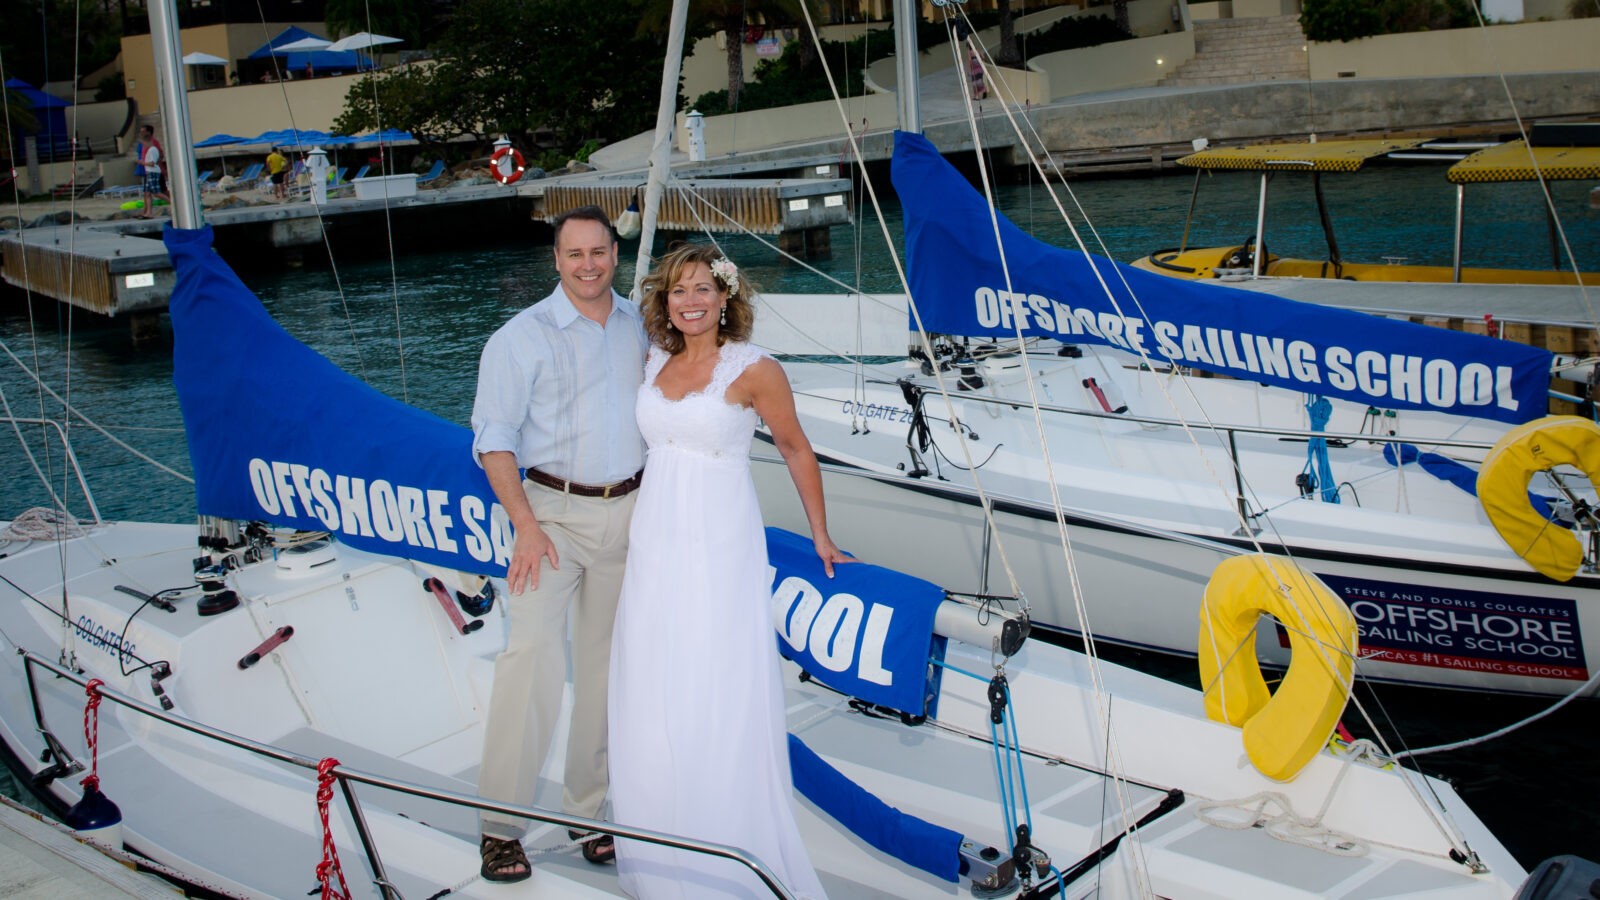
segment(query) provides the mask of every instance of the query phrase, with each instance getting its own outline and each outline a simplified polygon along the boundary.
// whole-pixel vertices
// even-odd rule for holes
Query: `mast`
[[[896,101],[900,130],[912,133],[921,133],[916,31],[917,13],[917,0],[894,0],[894,27],[897,68]],[[935,5],[944,5],[937,0]]]
[[[664,60],[653,146],[650,158],[641,221],[640,243],[635,266],[634,280],[630,296],[638,300],[642,281],[649,269],[659,209],[666,181],[670,173],[672,144],[674,135],[678,87],[685,41],[688,0],[674,0],[670,17],[668,41]]]
[[[173,212],[173,226],[182,229],[197,229],[203,225],[195,168],[193,164],[191,130],[185,85],[180,75],[181,46],[174,0],[155,0],[148,8],[163,127],[166,138],[167,167]]]

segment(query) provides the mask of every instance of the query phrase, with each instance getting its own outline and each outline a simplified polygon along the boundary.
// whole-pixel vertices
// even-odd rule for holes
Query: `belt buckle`
[[[613,488],[617,487],[620,483],[615,484],[609,484],[603,487],[600,497],[603,499],[609,499]]]

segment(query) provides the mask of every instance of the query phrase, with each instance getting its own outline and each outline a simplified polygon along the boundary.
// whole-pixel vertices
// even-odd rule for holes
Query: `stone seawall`
[[[1447,132],[1499,128],[1514,118],[1511,104],[1497,76],[1282,82],[1210,88],[1182,89],[1048,106],[1034,112],[1038,130],[1051,152],[1182,143],[1204,137],[1214,142],[1382,132]],[[1600,116],[1600,82],[1593,71],[1506,76],[1518,110],[1525,119]],[[971,144],[965,124],[942,124],[927,131],[942,149],[950,149],[943,137]]]

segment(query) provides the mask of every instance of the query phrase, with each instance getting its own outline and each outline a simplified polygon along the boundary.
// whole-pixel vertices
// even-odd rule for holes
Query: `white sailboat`
[[[1197,592],[1221,558],[1253,550],[1281,551],[1303,561],[1346,600],[1362,631],[1361,677],[1496,692],[1592,695],[1600,684],[1600,525],[1587,512],[1597,497],[1580,464],[1477,481],[1483,459],[1513,427],[1541,415],[1552,369],[1582,383],[1593,365],[1571,366],[1540,349],[1206,284],[1166,279],[1083,252],[1046,248],[1008,222],[917,134],[897,136],[893,176],[904,208],[909,297],[794,297],[769,298],[787,322],[821,322],[837,331],[887,318],[912,331],[912,355],[891,365],[786,360],[804,426],[825,462],[842,545],[887,565],[909,566],[958,589],[1016,588],[1029,599],[1036,624],[1140,647],[1194,655]],[[1478,493],[1520,495],[1517,475],[1529,479],[1539,536],[1519,537],[1486,512]],[[758,483],[774,525],[804,525],[770,448],[758,447]],[[782,337],[790,354],[862,355],[849,341],[821,348],[798,326]],[[1085,624],[1062,568],[1061,524],[1068,530],[1089,613]],[[1569,567],[1540,568],[1537,545],[1560,536],[1580,548]],[[1256,650],[1275,665],[1288,659],[1282,630],[1263,627]]]
[[[503,568],[506,525],[469,456],[466,431],[369,391],[281,331],[211,248],[194,196],[192,159],[173,166],[176,220],[165,236],[179,279],[172,303],[180,396],[191,441],[202,527],[64,519],[62,511],[12,512],[0,556],[0,632],[12,650],[0,664],[0,739],[40,796],[58,805],[80,804],[91,786],[120,805],[120,824],[103,815],[100,834],[180,881],[226,895],[582,897],[618,896],[613,870],[586,865],[563,836],[566,827],[596,827],[737,859],[764,871],[742,851],[529,809],[534,876],[520,885],[485,885],[478,876],[476,777],[493,657],[504,641],[504,618],[478,576]],[[1394,764],[1369,745],[1324,748],[1331,724],[1320,718],[1253,732],[1207,717],[1201,693],[1026,639],[1027,620],[869,566],[850,566],[824,588],[773,534],[775,636],[801,664],[786,666],[791,727],[803,838],[833,897],[996,896],[1019,888],[1030,896],[1371,897],[1430,892],[1462,897],[1510,898],[1524,870],[1447,785]],[[159,56],[177,59],[170,6],[152,9]],[[1295,772],[1265,765],[1263,737],[1294,744]],[[298,380],[301,390],[267,396],[256,377],[265,370]],[[1319,677],[1314,649],[1301,667],[1314,684],[1348,690],[1348,678]],[[921,617],[921,637],[862,626]],[[167,77],[163,104],[180,119],[184,96]],[[1249,694],[1253,668],[1238,668],[1222,679]],[[185,123],[169,121],[171,147],[188,146]],[[545,778],[539,800],[555,808],[560,786]],[[1343,700],[1332,694],[1319,712],[1337,715]]]

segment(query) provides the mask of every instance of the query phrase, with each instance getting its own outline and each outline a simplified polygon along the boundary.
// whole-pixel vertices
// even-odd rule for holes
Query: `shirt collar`
[[[546,300],[555,324],[559,327],[565,329],[582,316],[559,282]],[[639,320],[641,315],[636,305],[612,289],[613,313],[620,313],[629,318]]]

